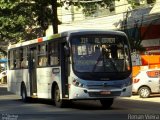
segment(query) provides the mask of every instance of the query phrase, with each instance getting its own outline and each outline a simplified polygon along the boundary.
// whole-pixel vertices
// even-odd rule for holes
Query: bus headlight
[[[77,87],[84,87],[84,84],[75,79],[72,81],[72,84]]]

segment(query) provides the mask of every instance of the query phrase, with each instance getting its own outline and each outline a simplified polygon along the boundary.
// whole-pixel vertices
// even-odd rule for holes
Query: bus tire
[[[25,85],[22,85],[21,90],[21,98],[23,102],[28,102],[27,94]]]
[[[61,99],[60,98],[60,91],[58,85],[56,85],[54,91],[54,100],[55,106],[60,108],[65,107],[65,101]]]
[[[107,109],[108,109],[112,106],[114,99],[115,98],[109,98],[105,99],[101,99],[100,102],[102,106],[102,108]]]

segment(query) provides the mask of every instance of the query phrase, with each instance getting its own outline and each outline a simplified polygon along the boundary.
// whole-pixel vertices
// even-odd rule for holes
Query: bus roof
[[[90,34],[108,34],[106,33],[120,35],[124,35],[124,33],[120,31],[113,31],[109,30],[111,31],[101,30],[92,30],[86,29],[88,30],[84,29],[85,30],[81,29],[79,30],[73,30],[67,31],[60,33],[49,36],[42,37],[35,39],[23,42],[20,42],[16,44],[9,45],[8,48],[9,49],[15,48],[23,46],[31,45],[32,44],[39,43],[45,41],[51,40],[55,38],[63,37],[73,35],[73,34],[75,35]]]
[[[19,43],[11,45],[9,45],[8,49],[16,48],[19,47],[33,44],[38,43],[49,40],[56,38],[62,37],[61,36],[61,34],[54,34],[54,35],[43,37],[42,37],[35,39],[23,42],[19,42]]]
[[[81,35],[82,34],[108,34],[106,33],[110,34],[123,35],[124,35],[124,32],[120,31],[110,30],[109,31],[105,30],[93,29],[94,30],[88,29],[82,29],[78,30],[74,30],[66,31],[61,33],[63,37],[64,36],[69,36],[71,34],[77,34]]]

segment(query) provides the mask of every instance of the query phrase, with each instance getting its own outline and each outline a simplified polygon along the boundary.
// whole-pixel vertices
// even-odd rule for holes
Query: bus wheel
[[[147,87],[141,87],[138,92],[141,98],[148,98],[150,96],[151,92],[149,88]]]
[[[105,109],[109,109],[113,103],[114,99],[113,98],[109,98],[107,99],[101,99],[100,102],[103,108]]]
[[[21,98],[23,102],[27,102],[28,98],[27,100],[27,94],[25,86],[23,85],[21,89]]]
[[[61,98],[60,100],[60,91],[57,85],[55,86],[54,95],[54,100],[56,107],[61,107],[59,108],[64,107],[64,102]]]

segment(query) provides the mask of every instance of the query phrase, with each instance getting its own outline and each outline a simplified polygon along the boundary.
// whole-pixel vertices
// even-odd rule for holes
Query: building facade
[[[140,39],[141,43],[141,45],[147,50],[144,54],[148,53],[153,54],[160,54],[160,10],[158,6],[160,6],[160,0],[157,0],[155,4],[154,5],[150,5],[146,4],[147,0],[142,2],[137,0],[142,6],[135,9],[134,10],[130,4],[128,4],[127,0],[121,0],[119,1],[115,1],[114,5],[115,7],[114,11],[110,12],[107,10],[97,9],[102,12],[96,12],[91,16],[86,16],[83,12],[83,8],[78,8],[75,6],[71,6],[67,9],[63,8],[59,8],[58,12],[59,14],[58,18],[62,21],[63,24],[59,25],[59,32],[66,31],[66,30],[87,29],[94,29],[113,30],[120,30],[127,29],[131,37],[136,37],[133,39]],[[46,35],[49,35],[54,32],[51,32],[53,27],[48,27],[50,28],[46,31]],[[127,18],[127,23],[126,21]]]

